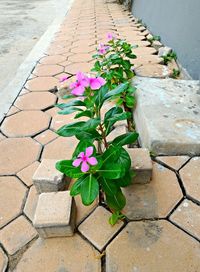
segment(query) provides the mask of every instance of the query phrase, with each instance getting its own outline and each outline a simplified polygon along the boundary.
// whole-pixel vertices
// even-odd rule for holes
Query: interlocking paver
[[[12,176],[8,177],[9,176],[5,177],[0,177],[0,200],[1,198],[0,205],[0,227],[2,227],[8,223],[22,212],[22,208],[24,203],[27,191],[26,187],[22,184],[18,178]]]
[[[0,271],[5,272],[7,267],[8,262],[8,258],[2,249],[0,247]]]
[[[135,71],[136,75],[144,77],[162,78],[170,77],[169,76],[170,72],[167,66],[166,66],[159,64],[147,64],[147,65],[136,68]]]
[[[85,241],[77,234],[72,237],[63,238],[43,239],[39,238],[25,253],[17,266],[15,271],[25,272],[42,271],[45,269],[50,272],[57,271],[62,271],[91,272],[100,272],[101,270],[100,258],[98,258],[99,254],[96,250]],[[77,262],[77,256],[80,256],[79,260]]]
[[[31,91],[39,92],[44,91],[49,91],[55,89],[55,88],[58,84],[58,80],[56,78],[52,77],[38,77],[33,79],[32,79],[27,82],[26,84],[26,88]]]
[[[58,64],[65,61],[66,59],[64,56],[60,55],[55,55],[53,56],[48,56],[41,58],[39,62],[42,64],[50,64],[50,65],[54,64]]]
[[[1,127],[2,132],[7,136],[10,137],[18,137],[29,136],[33,136],[43,131],[48,128],[50,121],[50,117],[46,114],[41,111],[22,111],[18,113],[16,113],[16,114],[6,118],[3,123]]]
[[[63,67],[58,65],[51,65],[39,64],[41,65],[37,65],[37,66],[33,72],[33,74],[34,74],[41,77],[46,76],[54,76],[62,72],[63,72]]]
[[[45,92],[37,93],[32,92],[22,96],[19,96],[15,103],[15,106],[22,110],[43,110],[49,107],[54,105],[56,102],[57,97],[53,94],[48,92]]]
[[[130,272],[134,271],[151,272],[149,271],[155,272],[159,271],[166,272],[172,271],[181,272],[195,272],[199,271],[199,256],[200,252],[199,243],[177,228],[168,222],[163,220],[159,221],[137,222],[130,222],[126,227],[114,240],[106,249],[106,272],[123,271]]]
[[[41,145],[35,141],[30,138],[10,138],[8,139],[4,139],[6,140],[0,142],[0,175],[11,175],[15,174],[32,163],[38,159],[41,149]]]
[[[154,162],[153,167],[152,181],[148,184],[134,184],[129,187],[122,189],[127,199],[127,203],[124,209],[124,212],[129,219],[134,220],[134,219],[161,218],[166,217],[175,206],[182,197],[182,193],[176,176],[173,172],[162,166]]]
[[[199,229],[200,223],[200,206],[186,199],[181,203],[170,217],[171,222],[172,221],[189,233],[194,236],[200,240],[200,227]]]
[[[123,222],[119,221],[118,223],[113,226],[111,226],[108,222],[109,218],[112,214],[104,208],[100,206],[95,209],[95,210],[78,228],[81,233],[94,245],[101,251],[102,251],[105,246],[120,229],[123,225]],[[94,226],[95,224],[96,228],[91,228],[92,224]]]
[[[39,195],[38,195],[34,185],[30,188],[26,202],[24,208],[24,210],[23,210],[26,216],[27,216],[32,222],[34,217],[37,204]]]
[[[40,162],[36,161],[30,165],[19,172],[17,174],[18,177],[29,187],[33,184],[32,179],[32,177],[34,173],[39,165],[39,163]]]
[[[78,72],[76,71],[81,71],[85,73],[89,73],[92,67],[93,66],[89,63],[79,62],[81,63],[74,63],[69,65],[65,67],[65,72],[73,74],[75,74]]]
[[[158,159],[158,160],[164,163],[172,168],[176,170],[179,170],[183,165],[184,164],[189,160],[189,156],[161,156],[156,158]]]
[[[5,247],[6,251],[11,255],[13,255],[18,251],[23,248],[26,244],[32,240],[37,236],[37,232],[36,231],[29,222],[24,216],[20,216],[15,220],[13,221],[1,230],[0,231],[0,240],[1,244]]]
[[[12,106],[6,115],[7,116],[13,115],[14,114],[20,111],[19,108],[18,108],[14,106]]]
[[[195,157],[191,159],[188,164],[185,165],[180,171],[180,175],[183,182],[183,184],[186,190],[186,194],[195,199],[200,203],[200,157]]]
[[[35,137],[34,139],[43,145],[44,145],[52,141],[59,136],[54,132],[52,130],[48,129],[49,130],[46,130],[40,134]]]

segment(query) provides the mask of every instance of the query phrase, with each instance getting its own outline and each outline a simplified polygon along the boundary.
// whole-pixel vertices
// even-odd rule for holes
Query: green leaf
[[[133,108],[135,106],[136,102],[136,100],[134,96],[130,95],[126,95],[125,102],[126,102],[126,106],[129,108]]]
[[[127,57],[132,59],[136,59],[138,57],[136,55],[132,53],[130,53],[126,54]]]
[[[130,70],[131,66],[131,64],[129,60],[123,60],[122,64],[123,66],[126,70]]]
[[[121,135],[115,138],[112,142],[113,146],[114,145],[122,146],[134,143],[138,138],[139,136],[139,134],[135,132],[128,132],[128,133]]]
[[[56,104],[57,107],[61,109],[64,109],[68,107],[77,106],[85,106],[85,103],[83,101],[79,100],[75,99],[77,100],[70,101],[69,103],[64,103]]]
[[[79,145],[77,145],[72,157],[75,158],[82,152],[85,152],[86,148],[92,146],[93,146],[93,151],[94,149],[93,153],[95,156],[96,152],[96,149],[94,145],[92,140],[84,139],[83,139],[77,144]]]
[[[132,184],[132,177],[133,177],[131,173],[129,172],[131,171],[127,171],[125,175],[121,178],[120,179],[116,179],[115,182],[116,182],[118,187],[126,187]]]
[[[127,82],[122,84],[121,84],[116,88],[114,90],[110,91],[106,94],[104,96],[103,101],[105,101],[112,97],[113,96],[120,94],[126,90],[129,85],[129,82]]]
[[[99,125],[101,121],[100,122],[100,118],[92,118],[94,119],[90,119],[86,122],[85,123],[83,127],[81,128],[85,130],[96,129],[98,125]]]
[[[79,167],[74,167],[72,164],[73,161],[71,160],[61,160],[63,161],[58,161],[56,164],[56,169],[62,173],[63,173],[67,176],[73,178],[78,178],[84,175],[84,173],[82,173]]]
[[[101,185],[103,190],[106,194],[111,195],[116,194],[119,186],[118,186],[116,181],[110,180],[103,177],[100,177],[99,181]]]
[[[83,111],[79,113],[76,114],[74,118],[75,119],[85,116],[91,118],[93,117],[93,115],[92,111],[88,110],[84,110],[86,111]]]
[[[70,190],[70,195],[74,197],[75,196],[81,193],[81,187],[84,181],[87,176],[85,175],[81,177],[75,181]]]
[[[113,226],[114,225],[119,221],[117,220],[121,220],[125,218],[125,216],[118,211],[116,212],[115,212],[111,215],[109,219],[109,223]]]
[[[119,114],[123,112],[123,109],[120,107],[114,107],[112,108],[108,111],[106,113],[104,119],[104,123],[110,118],[116,115],[117,114]]]
[[[105,85],[99,89],[97,95],[95,99],[95,105],[96,105],[98,109],[100,109],[104,101],[104,98],[107,92],[108,92],[108,88],[107,84]]]
[[[61,111],[58,112],[58,114],[60,114],[65,115],[70,114],[76,111],[82,111],[82,109],[75,107],[69,107],[65,108]]]
[[[56,133],[61,136],[66,137],[70,137],[76,135],[76,133],[78,133],[82,129],[85,124],[84,120],[79,122],[75,122],[67,125],[62,126],[60,129],[58,129]]]
[[[81,187],[81,196],[83,204],[87,206],[93,203],[94,199],[95,200],[99,193],[99,185],[97,179],[91,174],[84,179],[84,180]]]
[[[125,207],[126,203],[126,199],[122,192],[120,188],[118,188],[118,190],[116,194],[110,195],[106,194],[106,201],[110,209],[116,211],[120,211]]]

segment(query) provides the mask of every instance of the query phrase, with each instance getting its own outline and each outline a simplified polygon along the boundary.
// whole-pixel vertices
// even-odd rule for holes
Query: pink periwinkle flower
[[[91,146],[86,148],[85,152],[81,152],[78,156],[77,159],[74,160],[72,164],[75,167],[79,167],[81,164],[81,171],[85,173],[86,171],[87,173],[90,167],[91,164],[93,166],[98,164],[98,162],[96,158],[95,157],[91,157],[91,156],[93,153],[93,147]]]
[[[107,33],[107,40],[110,41],[116,38],[114,34],[112,33]]]
[[[101,77],[96,77],[98,78],[88,78],[89,85],[92,90],[97,90],[102,87],[102,86],[106,84],[106,83],[105,79]]]
[[[72,89],[71,94],[75,95],[76,96],[82,96],[85,90],[85,87],[88,87],[89,83],[88,84],[88,79],[82,72],[78,72],[76,75],[76,80],[77,78],[76,82],[70,84],[70,89]]]
[[[59,80],[60,82],[61,83],[65,82],[68,78],[67,76],[62,76],[62,78],[61,76]]]
[[[107,46],[102,43],[100,43],[98,49],[98,53],[101,55],[107,54],[105,53],[109,50],[109,46]]]

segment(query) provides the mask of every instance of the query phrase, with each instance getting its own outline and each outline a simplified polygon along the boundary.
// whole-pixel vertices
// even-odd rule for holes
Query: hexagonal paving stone
[[[169,76],[170,72],[167,66],[159,64],[150,64],[143,66],[139,67],[134,70],[137,76],[148,77],[161,78],[165,78]]]
[[[50,117],[46,114],[41,111],[22,111],[18,113],[16,113],[16,114],[5,119],[5,120],[2,125],[1,129],[3,133],[9,137],[33,136],[44,130],[48,128],[50,121]]]
[[[154,162],[153,167],[153,173],[151,182],[148,184],[134,184],[128,187],[123,189],[123,191],[127,199],[127,203],[124,209],[124,212],[127,217],[132,220],[137,219],[158,218],[162,218],[166,217],[169,213],[175,206],[182,197],[182,193],[177,179],[175,173],[160,165]]]
[[[59,82],[58,79],[57,79],[53,77],[39,77],[29,80],[28,81],[25,86],[28,90],[33,91],[41,92],[42,91],[47,91],[54,90],[56,86],[57,86]]]
[[[77,234],[72,237],[63,238],[43,239],[38,239],[24,254],[14,271],[26,272],[41,271],[45,270],[49,272],[59,271],[82,272],[101,272],[101,267],[99,253],[90,245],[85,241]],[[77,262],[77,256],[79,257]]]
[[[5,139],[7,138],[2,134],[0,132],[0,141],[4,140]]]
[[[10,176],[11,177],[6,176],[8,177],[0,177],[0,200],[1,198],[0,205],[0,227],[2,227],[8,223],[22,212],[22,208],[24,203],[27,191],[27,188],[22,184],[18,178]]]
[[[35,141],[30,138],[10,138],[0,142],[0,175],[11,175],[15,174],[32,163],[38,159],[41,149],[41,145]]]
[[[143,272],[170,272],[195,272],[199,271],[199,260],[200,252],[199,243],[185,233],[168,222],[163,220],[158,221],[138,222],[130,222],[106,249],[106,272],[112,272],[117,271],[121,272],[125,271],[130,272],[138,271]]]
[[[44,145],[50,142],[59,136],[57,135],[59,134],[57,134],[51,130],[49,130],[51,129],[47,130],[38,135],[34,138],[36,140],[43,145]]]
[[[58,65],[51,65],[39,64],[41,65],[37,65],[33,72],[33,74],[34,74],[40,77],[51,76],[53,76],[63,72],[63,67]]]
[[[70,60],[68,61],[80,63],[81,62],[87,62],[91,60],[92,60],[92,58],[91,54],[83,53],[79,53],[81,54],[74,54],[74,55],[69,57],[68,59]]]
[[[160,64],[162,61],[162,59],[156,55],[147,55],[145,56],[137,56],[137,58],[135,59],[133,59],[132,58],[131,63],[133,63],[135,67],[136,65],[136,67],[145,65],[150,64]]]
[[[58,114],[53,117],[52,120],[50,127],[52,130],[56,131],[64,125],[69,124],[73,122],[74,122],[74,118],[75,114],[73,112],[72,114],[64,115],[60,115]],[[66,103],[66,101],[63,102]]]
[[[134,53],[137,55],[135,56],[140,55],[142,56],[147,55],[151,55],[156,53],[158,51],[152,47],[138,47],[134,49]]]
[[[184,166],[180,171],[180,175],[187,193],[191,198],[196,199],[200,204],[200,157],[195,157],[189,161],[189,163]]]
[[[156,158],[158,159],[158,160],[164,163],[170,167],[176,170],[179,170],[182,166],[185,163],[189,160],[189,156],[161,156]]]
[[[58,64],[65,61],[67,59],[63,56],[59,55],[56,55],[52,56],[48,56],[42,58],[42,60],[41,58],[39,62],[42,64]]]
[[[85,73],[89,73],[93,65],[90,63],[80,63],[82,62],[78,63],[71,64],[65,67],[65,72],[68,73],[75,74],[79,71],[81,71]]]
[[[42,110],[54,105],[56,102],[57,97],[53,94],[48,92],[45,92],[37,93],[32,92],[22,96],[19,96],[15,103],[15,104],[19,109],[24,110]]]
[[[5,272],[7,267],[8,262],[8,258],[2,249],[0,247],[0,270],[1,272]]]
[[[74,151],[74,147],[78,144],[78,140],[74,137],[64,138],[65,137],[60,137],[47,144],[44,148],[42,156],[42,159],[56,159],[60,160],[67,159],[71,159],[72,155]]]
[[[99,250],[102,251],[105,246],[120,229],[123,225],[123,221],[120,221],[116,224],[113,226],[110,225],[108,220],[111,215],[111,213],[107,210],[101,206],[100,206],[95,209],[95,210],[78,228],[79,231]],[[98,228],[98,232],[96,231]],[[91,227],[94,226],[96,227]]]
[[[178,206],[178,207],[173,213],[170,217],[170,220],[195,237],[200,240],[200,206],[186,199]]]
[[[20,216],[15,220],[2,229],[0,231],[0,241],[1,243],[5,248],[9,255],[13,255],[18,251],[23,248],[23,247],[37,236],[37,232],[32,226],[28,220],[23,216]]]
[[[24,208],[24,212],[28,218],[29,218],[32,222],[35,214],[35,212],[39,196],[37,193],[37,192],[34,185],[30,188],[28,195]]]
[[[19,172],[18,171],[17,175],[29,188],[33,183],[32,178],[34,174],[40,163],[37,161],[36,161],[30,165]]]

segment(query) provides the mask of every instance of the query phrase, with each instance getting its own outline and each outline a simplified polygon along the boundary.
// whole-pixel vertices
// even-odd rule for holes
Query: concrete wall
[[[172,48],[177,53],[179,62],[185,68],[192,78],[196,79],[200,79],[200,0],[133,0],[132,8],[132,12],[134,16],[142,20],[147,26],[150,31],[155,35],[160,35],[162,43]]]

